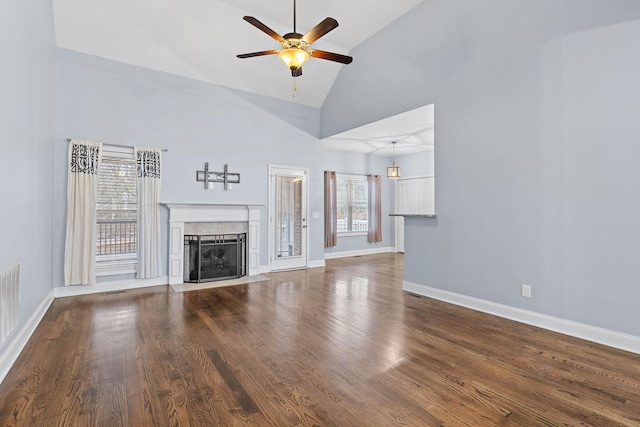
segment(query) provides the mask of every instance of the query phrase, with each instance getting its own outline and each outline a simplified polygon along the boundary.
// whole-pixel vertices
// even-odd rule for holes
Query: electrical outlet
[[[522,284],[521,286],[521,290],[522,296],[527,298],[531,298],[531,287],[530,285]]]

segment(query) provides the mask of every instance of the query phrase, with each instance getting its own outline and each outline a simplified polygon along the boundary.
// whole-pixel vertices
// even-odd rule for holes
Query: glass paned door
[[[289,176],[277,175],[276,191],[277,207],[276,213],[277,235],[276,243],[277,247],[276,252],[276,257],[280,258],[284,257],[301,256],[301,250],[302,223],[301,210],[302,178],[294,176]]]
[[[270,217],[272,228],[271,233],[272,239],[271,270],[302,268],[307,267],[306,244],[307,230],[306,207],[306,172],[302,170],[279,168],[272,168],[271,175],[271,208]]]

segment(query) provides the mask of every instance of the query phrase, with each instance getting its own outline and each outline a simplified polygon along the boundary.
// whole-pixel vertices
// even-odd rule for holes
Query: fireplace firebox
[[[184,281],[196,283],[236,278],[246,275],[246,233],[238,234],[204,235],[184,235],[184,259],[185,263],[184,274]]]

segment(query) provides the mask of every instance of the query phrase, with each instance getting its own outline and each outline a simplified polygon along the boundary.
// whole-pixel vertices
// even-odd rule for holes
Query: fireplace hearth
[[[184,281],[194,283],[213,281],[236,278],[246,275],[246,233],[238,234],[202,235],[184,235]]]

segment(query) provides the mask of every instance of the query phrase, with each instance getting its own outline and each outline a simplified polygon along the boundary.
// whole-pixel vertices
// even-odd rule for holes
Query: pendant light
[[[395,147],[396,141],[392,141],[393,146],[392,165],[388,167],[387,168],[387,177],[393,179],[400,178],[401,176],[401,172],[400,167],[395,164]]]

